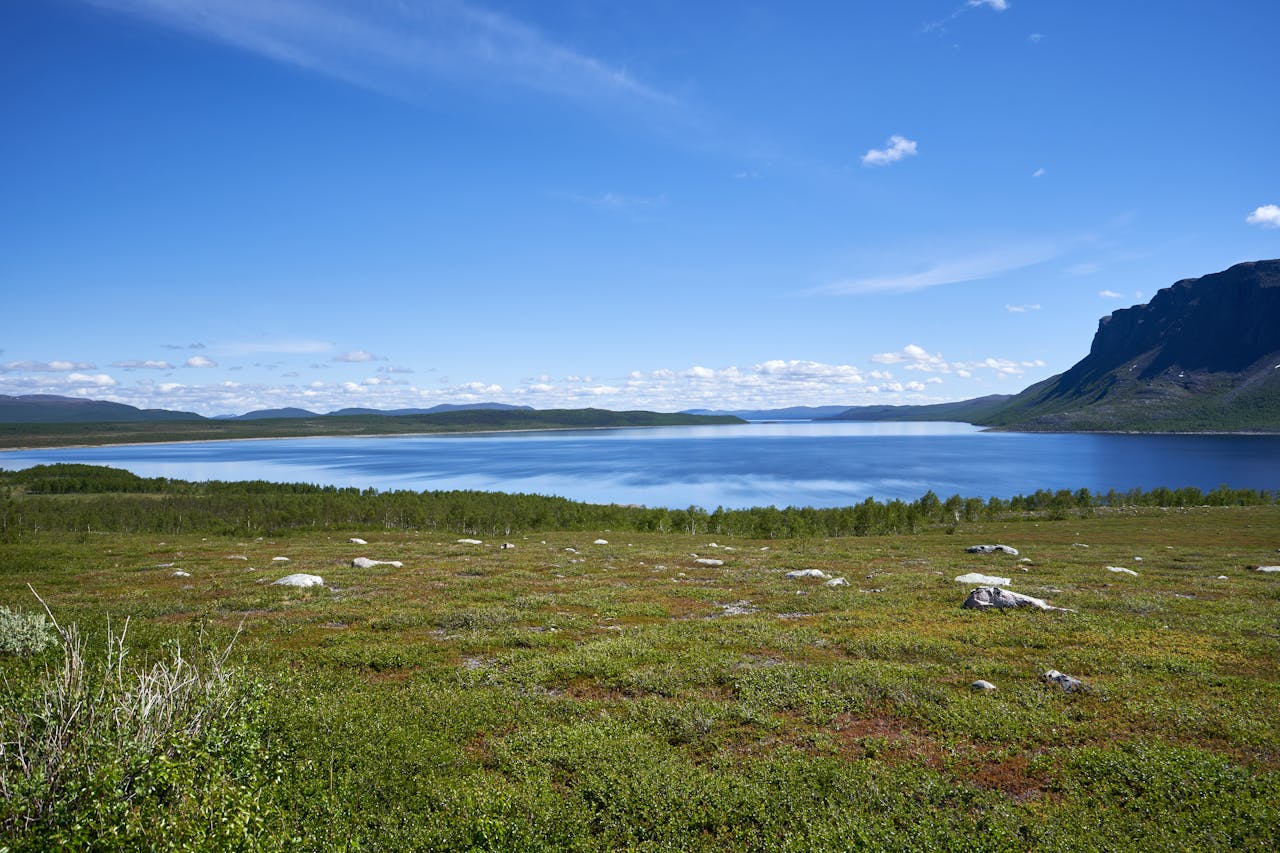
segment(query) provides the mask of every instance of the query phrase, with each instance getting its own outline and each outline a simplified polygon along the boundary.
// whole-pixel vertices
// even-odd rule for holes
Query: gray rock
[[[1089,690],[1090,688],[1080,680],[1056,670],[1050,670],[1043,674],[1044,681],[1059,687],[1065,692],[1084,692]]]
[[[785,578],[790,579],[815,578],[825,580],[831,579],[830,575],[818,569],[809,569],[805,570],[796,570],[785,573]]]
[[[955,582],[972,585],[977,584],[989,586],[1006,586],[1011,583],[1011,579],[1003,577],[985,575],[980,573],[972,572],[954,578]]]
[[[353,537],[348,540],[349,544],[368,545],[367,541],[361,538]]]
[[[715,566],[723,566],[723,561],[721,560],[709,558],[699,558],[694,561],[697,565],[716,567]]]
[[[394,568],[402,568],[403,563],[399,561],[380,561],[362,557],[356,557],[352,562],[353,568],[369,569],[381,565],[388,565]]]
[[[992,692],[997,690],[997,687],[989,681],[979,679],[973,682],[969,687],[976,692]]]
[[[824,586],[831,587],[849,586],[848,581],[842,577],[837,577],[824,582]]]
[[[1256,571],[1267,573],[1273,573],[1280,572],[1280,566],[1276,566],[1258,566]]]

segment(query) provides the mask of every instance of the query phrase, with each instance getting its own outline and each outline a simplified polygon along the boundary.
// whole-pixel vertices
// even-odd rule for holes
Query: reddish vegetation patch
[[[1032,799],[1041,795],[1046,781],[1040,774],[1030,772],[1028,759],[1021,755],[1007,756],[1003,758],[989,761],[978,755],[973,762],[953,769],[959,778],[985,790],[997,790],[1018,800]]]

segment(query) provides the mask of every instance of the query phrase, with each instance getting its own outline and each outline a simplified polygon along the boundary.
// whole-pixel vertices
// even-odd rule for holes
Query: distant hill
[[[118,403],[50,395],[28,395],[14,396],[0,395],[0,423],[129,423],[133,422],[207,420],[197,413],[156,409],[142,409]]]
[[[311,418],[321,416],[317,413],[294,407],[287,407],[283,408],[256,410],[240,415],[222,416],[217,419],[221,420],[256,420],[290,418]]]
[[[383,410],[364,408],[347,408],[327,413],[331,416],[375,415],[388,415],[392,416],[434,414],[445,412],[483,410],[506,411],[534,411],[533,407],[490,402],[466,404],[441,404],[428,408],[408,408],[392,410]]]
[[[844,406],[798,406],[775,409],[731,410],[719,410],[699,409],[683,410],[683,414],[714,416],[732,416],[747,420],[811,420],[826,419],[849,410]]]
[[[1280,432],[1280,259],[1238,264],[1222,272],[1180,281],[1159,291],[1149,303],[1119,310],[1100,320],[1089,354],[1069,370],[1031,386],[1013,397],[989,397],[930,406],[858,407],[836,417],[845,420],[959,420],[1002,429],[1044,431],[1204,432],[1209,431]]]

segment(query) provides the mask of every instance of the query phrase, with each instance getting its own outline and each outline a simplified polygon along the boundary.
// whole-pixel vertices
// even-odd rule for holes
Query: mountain
[[[747,420],[812,420],[827,419],[849,410],[846,406],[798,406],[785,408],[756,410],[721,410],[699,409],[683,410],[682,414],[710,416],[732,416]]]
[[[159,421],[206,420],[196,413],[155,409],[142,409],[118,403],[50,395],[30,395],[12,396],[0,395],[0,423],[113,423]]]
[[[1222,272],[1180,281],[1158,292],[1149,303],[1117,311],[1101,319],[1088,355],[1066,372],[1032,386],[983,420],[984,425],[1030,430],[1241,431],[1280,432],[1280,259],[1238,264]]]

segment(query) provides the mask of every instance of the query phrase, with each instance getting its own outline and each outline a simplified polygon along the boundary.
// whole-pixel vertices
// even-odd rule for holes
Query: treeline
[[[89,531],[270,535],[317,530],[413,529],[496,536],[539,530],[609,530],[743,536],[748,538],[831,537],[913,533],[927,529],[1022,516],[1058,518],[1091,513],[1102,507],[1159,507],[1265,505],[1277,503],[1278,493],[1220,487],[1206,493],[1197,488],[1137,490],[1096,495],[1087,490],[1043,490],[1009,499],[941,498],[931,491],[915,501],[869,499],[843,508],[761,507],[746,509],[674,509],[586,503],[550,496],[474,491],[390,491],[257,481],[196,483],[164,478],[142,478],[124,470],[85,465],[49,465],[13,472],[0,470],[0,537],[9,541],[42,531]]]

